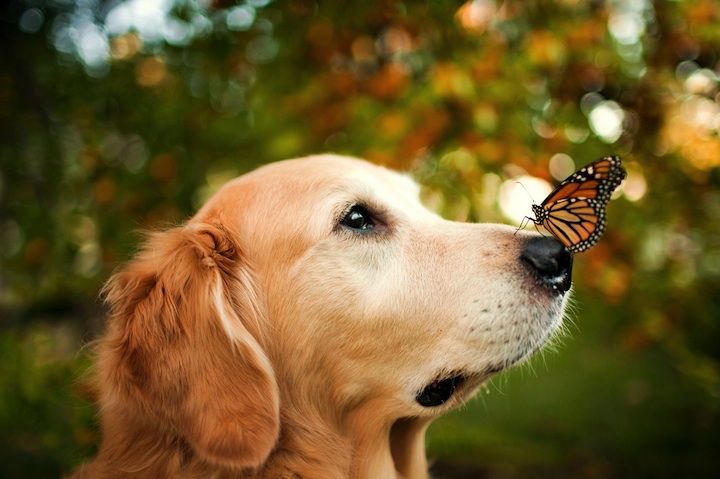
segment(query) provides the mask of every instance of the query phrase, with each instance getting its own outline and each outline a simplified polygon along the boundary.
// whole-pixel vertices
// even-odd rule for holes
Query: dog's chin
[[[471,397],[481,385],[495,375],[511,367],[524,359],[519,358],[514,361],[506,361],[500,364],[489,366],[481,371],[462,371],[446,374],[431,381],[420,391],[416,395],[415,400],[417,404],[427,409],[436,409],[440,412],[462,403]]]
[[[558,298],[557,311],[553,316],[549,324],[541,331],[536,332],[532,341],[524,341],[511,353],[484,364],[476,369],[472,368],[443,369],[450,372],[440,373],[426,384],[423,389],[417,392],[415,402],[426,409],[442,411],[462,403],[474,394],[478,387],[493,376],[525,361],[546,344],[558,329],[562,320],[564,294]]]
[[[421,406],[428,412],[434,412],[441,413],[462,403],[471,397],[482,384],[495,374],[503,370],[503,368],[476,372],[464,371],[451,373],[433,380],[426,385],[422,390],[418,392],[415,398],[416,403]]]

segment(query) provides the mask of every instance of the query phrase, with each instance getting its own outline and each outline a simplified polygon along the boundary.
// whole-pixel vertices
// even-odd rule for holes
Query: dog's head
[[[433,409],[456,396],[440,398],[441,390],[469,389],[490,375],[517,363],[544,344],[560,323],[565,296],[570,286],[571,256],[557,241],[498,225],[460,223],[443,220],[420,204],[418,186],[406,176],[357,160],[334,157],[318,157],[269,165],[228,185],[197,215],[202,221],[232,224],[244,241],[245,247],[273,338],[267,346],[274,353],[275,367],[303,376],[311,374],[322,380],[325,389],[334,385],[343,402],[356,403],[358,393],[372,398],[388,393],[405,414],[435,414]],[[428,387],[450,379],[445,389],[441,383],[436,394],[422,394]]]
[[[418,187],[407,177],[352,158],[322,156],[273,164],[236,179],[219,190],[186,226],[156,236],[138,258],[108,284],[108,297],[115,315],[103,354],[107,399],[115,406],[138,404],[144,426],[157,421],[162,432],[173,432],[205,461],[232,467],[261,467],[273,449],[291,456],[295,436],[312,429],[334,431],[357,451],[345,458],[352,464],[356,455],[388,456],[349,466],[359,475],[381,472],[389,459],[394,469],[409,475],[424,464],[421,436],[429,420],[464,400],[488,377],[520,361],[542,346],[559,326],[570,282],[571,256],[557,241],[505,226],[448,222],[421,206]]]

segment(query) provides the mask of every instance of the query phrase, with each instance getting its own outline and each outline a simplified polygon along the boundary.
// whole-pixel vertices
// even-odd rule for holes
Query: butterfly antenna
[[[525,216],[518,227],[515,231],[514,235],[518,233],[517,232],[525,227],[529,221],[533,221],[534,222],[533,218],[531,218],[527,216]],[[525,186],[519,181],[515,181],[515,183],[519,184],[530,198],[533,204],[535,204],[535,202],[532,196]],[[537,228],[537,223],[536,225],[536,230]]]
[[[536,204],[533,197],[532,196],[525,186],[519,181],[515,181],[515,183],[519,184],[525,191],[530,198],[533,204]]]

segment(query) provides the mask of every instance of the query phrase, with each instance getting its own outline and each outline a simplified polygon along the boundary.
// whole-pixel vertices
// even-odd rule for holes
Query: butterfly
[[[613,192],[627,176],[619,156],[608,156],[600,159],[585,166],[568,177],[557,186],[540,205],[533,204],[531,208],[536,218],[524,217],[526,219],[544,227],[554,236],[572,253],[578,253],[587,250],[596,244],[605,230],[605,208]]]

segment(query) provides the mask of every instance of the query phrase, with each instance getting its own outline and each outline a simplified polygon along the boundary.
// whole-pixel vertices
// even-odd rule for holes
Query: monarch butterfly
[[[540,205],[533,204],[532,208],[535,218],[526,217],[526,219],[544,227],[564,245],[572,253],[586,251],[597,243],[605,228],[605,208],[613,192],[627,176],[619,157],[609,156],[598,160],[575,172],[559,184]]]

